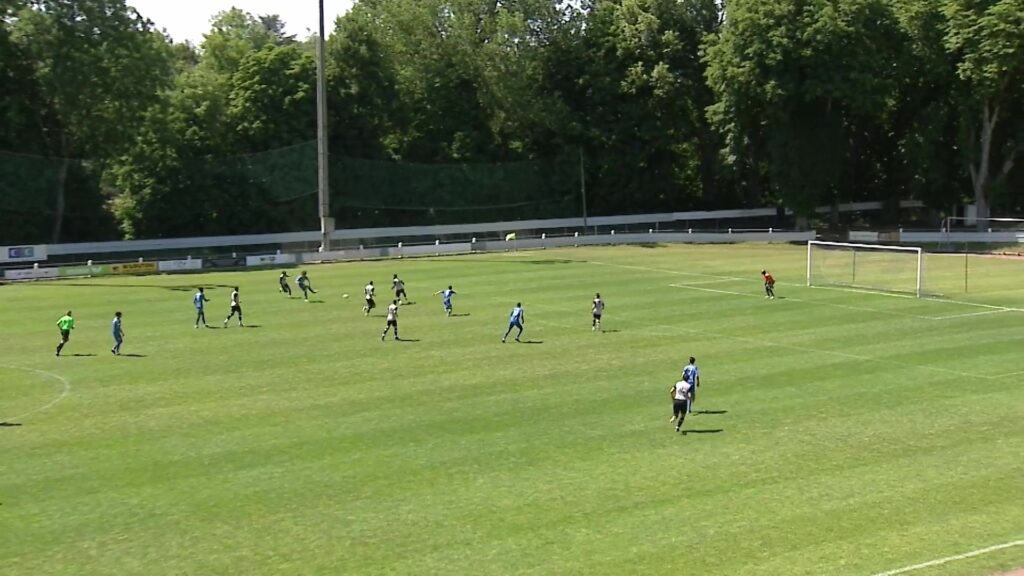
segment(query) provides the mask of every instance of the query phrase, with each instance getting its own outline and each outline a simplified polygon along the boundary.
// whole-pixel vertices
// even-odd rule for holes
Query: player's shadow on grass
[[[121,354],[120,356],[132,358],[144,358],[148,356],[143,354],[127,353],[129,354]]]
[[[718,415],[725,414],[729,411],[725,410],[694,410],[692,414],[713,415]]]
[[[690,429],[688,430],[684,429],[683,432],[687,434],[714,434],[724,432],[724,429],[719,428],[717,429]]]
[[[470,313],[456,313],[458,314],[453,313],[452,315],[451,313],[451,317],[466,317],[470,316]]]
[[[403,342],[420,342],[420,340],[418,339],[398,338],[397,337],[396,341]]]
[[[311,304],[323,304],[326,302],[325,301],[317,299],[318,300],[309,300],[305,301],[306,303]]]
[[[7,422],[0,422],[0,427],[21,427],[22,425],[21,423]]]
[[[521,340],[516,343],[525,344],[541,344],[545,343],[543,341],[535,340]]]
[[[98,355],[94,353],[75,353],[70,355],[70,356],[75,357],[94,357]]]
[[[262,325],[250,324],[248,325],[244,325],[240,327],[244,328],[253,329],[257,329],[262,327]]]
[[[618,333],[622,331],[618,329],[612,329],[610,330],[601,330],[602,333]]]

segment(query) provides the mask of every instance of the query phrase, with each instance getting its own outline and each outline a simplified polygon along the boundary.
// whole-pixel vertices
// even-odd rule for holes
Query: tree
[[[895,57],[896,23],[887,5],[880,0],[735,0],[729,4],[728,17],[721,34],[713,38],[707,47],[708,80],[718,99],[708,111],[713,122],[726,134],[731,158],[767,178],[776,197],[805,217],[816,205],[854,198],[863,191],[849,186],[850,167],[859,156],[853,142],[872,127],[886,122],[897,84],[896,69],[877,66]]]
[[[1020,104],[1024,96],[1024,0],[947,0],[945,10],[949,23],[946,45],[956,58],[957,73],[961,83],[969,170],[978,217],[988,218],[993,187],[1003,184],[1013,169],[1024,145],[1024,107]]]
[[[171,84],[171,61],[165,37],[151,30],[151,24],[121,0],[32,0],[29,6],[19,12],[12,27],[12,36],[32,63],[34,77],[40,86],[45,108],[53,119],[49,130],[45,132],[47,152],[62,159],[88,156],[94,160],[91,171],[102,172],[103,161],[121,152],[132,140],[138,119],[159,98],[158,93]],[[66,204],[65,191],[75,194],[98,194],[98,189],[88,190],[70,188],[66,179],[70,162],[65,161],[60,170],[51,242],[61,240]],[[83,201],[76,197],[72,203],[102,209],[102,200]]]
[[[211,24],[211,30],[205,34],[201,47],[203,53],[202,65],[219,74],[230,74],[237,70],[247,55],[269,45],[283,45],[293,43],[294,37],[283,35],[284,24],[277,15],[265,15],[257,17],[238,8],[232,8],[214,15]]]

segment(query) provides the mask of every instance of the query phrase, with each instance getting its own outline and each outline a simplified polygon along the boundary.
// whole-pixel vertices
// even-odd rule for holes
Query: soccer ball
[[[342,295],[342,297],[347,299],[348,297],[349,299],[349,294],[346,293]]]

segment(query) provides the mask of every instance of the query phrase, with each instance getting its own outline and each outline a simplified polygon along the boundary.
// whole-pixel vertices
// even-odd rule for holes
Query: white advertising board
[[[10,280],[23,280],[45,278],[58,278],[58,268],[30,268],[32,269],[4,270],[4,278]]]
[[[47,249],[46,245],[25,245],[23,246],[8,246],[0,247],[0,262],[24,262],[43,261],[47,259]]]
[[[158,270],[161,272],[186,271],[193,270],[202,270],[202,259],[187,259],[185,260],[176,260],[160,261],[158,264]]]
[[[246,266],[269,266],[285,264],[296,264],[296,256],[293,254],[269,254],[271,255],[247,256],[246,259]]]

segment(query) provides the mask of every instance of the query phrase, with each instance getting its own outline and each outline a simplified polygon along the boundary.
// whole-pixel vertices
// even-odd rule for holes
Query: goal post
[[[807,287],[834,286],[910,294],[920,298],[923,294],[924,263],[923,250],[919,247],[910,247],[819,241],[813,240],[807,242]]]

